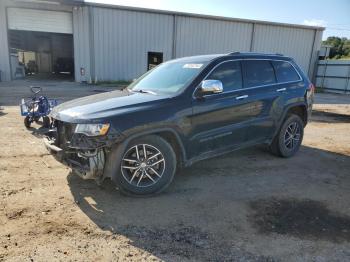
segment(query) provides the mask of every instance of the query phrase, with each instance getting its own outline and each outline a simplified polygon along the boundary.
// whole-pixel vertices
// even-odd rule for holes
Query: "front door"
[[[204,96],[203,98],[193,98],[193,114],[191,120],[191,138],[188,146],[189,158],[202,154],[213,153],[243,144],[246,140],[247,124],[252,116],[251,101],[243,86],[241,67],[240,61],[228,61],[222,63],[213,70],[206,78],[206,80],[220,80],[223,84],[224,89],[223,93]]]

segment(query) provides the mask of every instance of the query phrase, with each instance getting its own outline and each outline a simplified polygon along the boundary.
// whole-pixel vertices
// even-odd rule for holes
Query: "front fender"
[[[157,129],[147,130],[139,133],[135,133],[129,136],[122,141],[120,141],[113,146],[107,156],[106,163],[104,169],[104,177],[110,177],[114,183],[116,181],[116,177],[120,171],[120,167],[123,155],[126,150],[129,143],[136,138],[148,135],[157,134],[164,132],[171,132],[176,139],[180,147],[181,152],[183,157],[182,161],[186,161],[186,152],[182,141],[179,134],[174,130],[170,128],[159,128]]]

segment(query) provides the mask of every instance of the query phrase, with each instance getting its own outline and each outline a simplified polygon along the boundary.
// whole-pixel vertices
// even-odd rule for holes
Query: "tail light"
[[[308,88],[308,92],[309,90],[313,95],[315,92],[315,86],[311,83],[310,83]]]

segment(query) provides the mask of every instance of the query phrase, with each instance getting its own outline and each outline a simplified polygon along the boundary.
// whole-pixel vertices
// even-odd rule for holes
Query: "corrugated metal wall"
[[[263,25],[255,24],[255,30],[253,44],[253,51],[259,52],[276,53],[281,53],[285,55],[293,57],[306,74],[308,74],[310,60],[312,53],[315,30],[304,29],[283,27],[281,26]]]
[[[122,10],[101,8],[92,8],[93,34],[94,58],[93,56],[95,77],[100,80],[106,80],[123,79],[127,80],[132,79],[146,72],[147,66],[147,51],[163,52],[164,60],[171,59],[172,52],[173,30],[173,17],[169,15],[150,13]]]
[[[312,81],[313,81],[317,80],[315,79],[316,75],[318,58],[319,54],[319,51],[321,47],[322,41],[322,37],[323,31],[317,30],[315,30],[313,48],[311,57],[310,62],[308,73]]]
[[[9,58],[9,52],[8,43],[7,32],[6,11],[4,3],[0,0],[0,65],[1,77],[2,81],[9,81],[11,80],[11,76]]]
[[[74,35],[73,33],[74,45],[75,72],[75,80],[79,82],[85,81],[89,81],[91,76],[90,73],[91,69],[90,64],[91,57],[90,56],[90,26],[89,11],[89,7],[79,7],[73,9],[73,27]],[[85,71],[82,75],[81,70]]]
[[[346,60],[321,60],[318,64],[318,68],[316,78],[316,86],[327,91],[335,92],[340,93],[345,93],[350,94],[350,61]]]
[[[81,7],[27,3],[0,0],[0,70],[4,71],[3,80],[10,80],[10,74],[5,6],[64,11],[73,11],[73,26],[76,81],[87,81],[91,78],[100,80],[129,80],[137,77],[147,71],[147,52],[162,52],[165,61],[175,57],[213,53],[225,53],[237,51],[251,51],[273,53],[277,52],[294,57],[306,73],[312,76],[322,35],[322,31],[316,29],[301,28],[293,26],[266,24],[255,21],[243,21],[187,15],[172,13],[157,13],[157,11],[133,10],[89,5]],[[85,76],[80,74],[81,68],[85,70]]]
[[[107,80],[124,79],[129,80],[137,77],[147,70],[147,51],[164,52],[164,61],[177,57],[214,53],[225,53],[237,51],[247,51],[271,53],[281,53],[293,57],[306,73],[311,77],[314,72],[314,65],[317,59],[317,51],[321,43],[322,31],[312,29],[265,24],[257,22],[234,21],[174,14],[160,14],[152,12],[118,9],[90,6],[92,23],[93,39],[92,75],[100,80]]]
[[[252,36],[253,24],[249,23],[243,23],[200,18],[191,17],[177,16],[176,19],[177,24],[176,27],[176,57],[180,57],[194,55],[220,53],[228,53],[234,51],[250,51],[251,37]]]

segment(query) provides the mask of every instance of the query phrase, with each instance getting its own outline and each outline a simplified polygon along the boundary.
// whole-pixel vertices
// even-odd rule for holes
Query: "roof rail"
[[[228,55],[232,55],[241,54],[241,52],[237,52],[239,51],[235,52],[228,53]]]
[[[229,55],[236,55],[243,54],[258,55],[271,55],[284,56],[283,54],[279,53],[266,53],[250,52],[243,52],[243,53],[238,51],[237,52],[233,52],[226,54]]]

